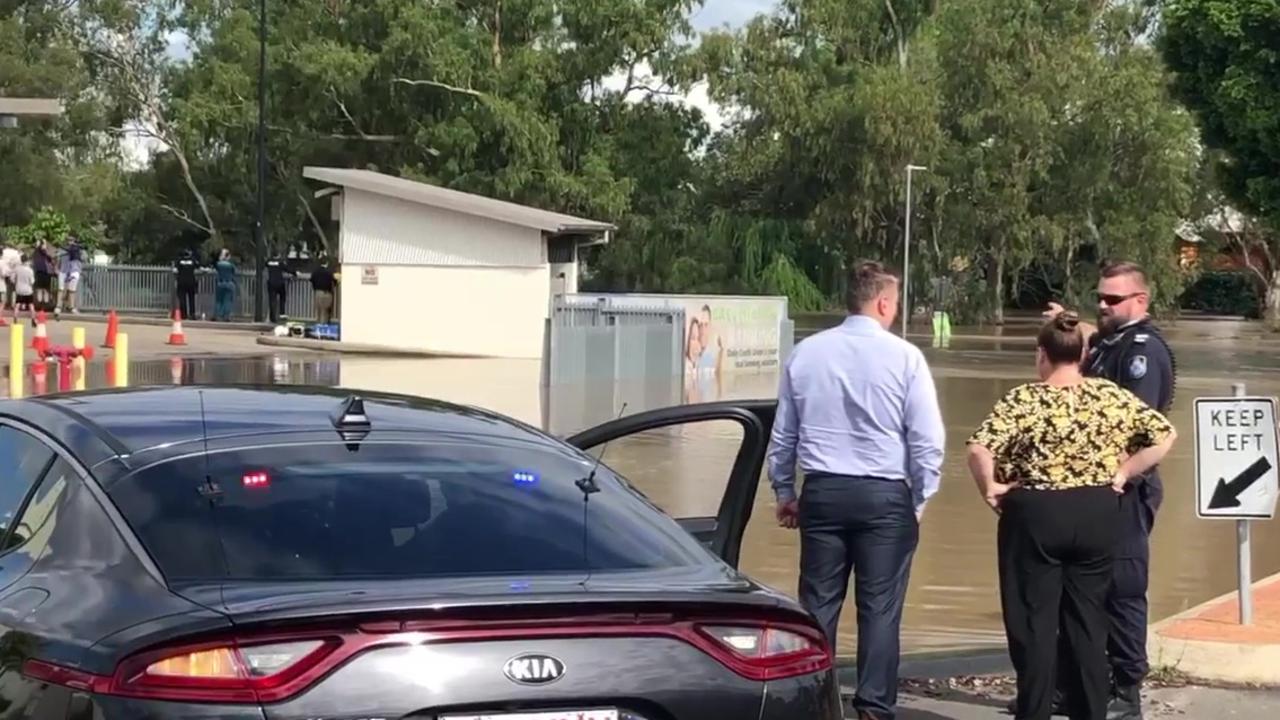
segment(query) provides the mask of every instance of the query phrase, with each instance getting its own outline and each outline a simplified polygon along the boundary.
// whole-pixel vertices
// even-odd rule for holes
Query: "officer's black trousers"
[[[196,293],[197,289],[196,285],[188,285],[178,284],[177,291],[178,308],[181,314],[182,320],[193,319],[196,308]]]
[[[270,306],[269,310],[271,323],[278,322],[281,316],[285,313],[285,309],[287,297],[287,285],[281,284],[268,284],[268,297]]]
[[[1071,679],[1072,717],[1085,720],[1104,720],[1109,697],[1107,597],[1111,586],[1119,523],[1120,500],[1108,486],[1057,490],[1014,490],[1004,498],[998,532],[998,557],[1003,617],[1011,656],[1017,675],[1017,719],[1049,720],[1058,672],[1059,627],[1069,652],[1062,675]]]

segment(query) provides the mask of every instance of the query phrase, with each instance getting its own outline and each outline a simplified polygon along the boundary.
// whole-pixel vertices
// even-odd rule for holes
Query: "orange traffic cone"
[[[45,313],[42,309],[37,315],[37,324],[33,335],[31,347],[39,354],[45,353],[49,347],[46,324],[46,317]]]
[[[116,312],[113,308],[109,313],[106,334],[102,347],[112,349],[115,347],[117,334],[119,327],[119,319]]]
[[[181,319],[181,311],[175,308],[173,316],[173,322],[170,336],[167,341],[167,345],[186,345],[185,337],[182,326]]]

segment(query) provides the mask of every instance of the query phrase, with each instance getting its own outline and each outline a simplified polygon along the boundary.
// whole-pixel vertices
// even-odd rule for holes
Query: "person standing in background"
[[[22,263],[22,255],[19,250],[10,243],[6,243],[3,250],[0,254],[0,276],[4,281],[5,296],[0,304],[5,308],[16,308],[16,292],[15,283],[17,270]]]
[[[296,272],[288,267],[286,260],[280,253],[275,253],[266,263],[268,286],[268,298],[270,306],[270,319],[272,323],[279,323],[282,317],[287,317],[286,312],[288,277],[296,276]]]
[[[220,253],[219,258],[215,265],[216,278],[215,283],[215,321],[230,322],[237,288],[236,276],[237,268],[231,260],[231,254],[229,250],[224,248]]]
[[[47,241],[41,239],[37,243],[33,253],[32,264],[35,280],[34,287],[35,293],[34,298],[36,306],[40,309],[50,308],[52,301],[53,276],[56,272],[56,263],[49,249]]]
[[[174,264],[174,268],[178,306],[182,319],[192,319],[195,311],[197,289],[198,285],[196,273],[199,268],[199,262],[191,249],[186,249]]]
[[[55,318],[59,317],[64,306],[71,314],[80,314],[76,304],[76,296],[82,272],[83,249],[76,235],[70,235],[61,257],[59,280],[59,297],[55,307]]]
[[[938,490],[945,445],[945,430],[931,373],[920,349],[888,331],[899,311],[900,281],[879,262],[863,262],[854,267],[848,282],[847,308],[850,314],[842,325],[809,337],[796,346],[781,374],[777,412],[767,458],[768,469],[777,500],[776,518],[784,527],[801,529],[799,600],[817,618],[832,649],[836,648],[838,620],[853,571],[858,632],[857,663],[858,685],[853,704],[860,720],[894,718],[897,700],[901,621],[912,559],[919,540],[919,523],[929,498]],[[796,500],[795,479],[797,466],[805,474],[801,497]]]
[[[337,281],[333,272],[329,266],[330,262],[327,257],[321,260],[319,264],[311,274],[310,279],[313,290],[314,309],[317,323],[332,324],[336,285]]]
[[[26,309],[33,327],[37,324],[34,309],[35,297],[35,276],[34,271],[25,254],[20,254],[19,259],[19,264],[15,272],[14,282],[15,294],[13,309],[13,321],[15,325],[18,321],[19,310]]]

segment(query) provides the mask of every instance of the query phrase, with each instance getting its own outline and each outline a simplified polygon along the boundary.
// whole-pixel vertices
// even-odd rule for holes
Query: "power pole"
[[[255,216],[254,259],[256,282],[254,297],[254,322],[263,322],[265,315],[264,311],[266,287],[265,271],[266,239],[265,217],[266,203],[266,185],[268,174],[268,167],[266,137],[266,47],[267,33],[266,0],[259,0],[259,43],[258,94],[257,155],[257,203]]]

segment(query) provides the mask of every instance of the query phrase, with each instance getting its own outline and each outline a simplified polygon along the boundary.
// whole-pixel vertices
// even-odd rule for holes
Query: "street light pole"
[[[267,33],[266,0],[259,0],[259,51],[258,90],[257,159],[257,201],[255,217],[254,248],[254,261],[256,284],[254,295],[254,322],[261,322],[264,318],[264,304],[266,288],[265,269],[265,229],[266,185],[268,173],[266,141],[266,47]]]
[[[906,185],[905,230],[903,251],[902,306],[900,310],[902,321],[902,335],[905,340],[907,336],[909,319],[911,312],[909,289],[909,260],[911,241],[912,193],[912,175],[914,171],[925,171],[928,167],[909,164],[906,167],[907,178]]]

